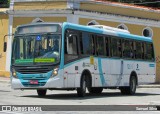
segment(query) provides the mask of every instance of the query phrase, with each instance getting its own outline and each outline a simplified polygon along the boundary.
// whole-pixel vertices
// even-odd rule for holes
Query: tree
[[[0,8],[8,8],[10,3],[10,0],[0,0]]]
[[[105,0],[103,1],[108,1],[119,2],[133,4],[143,6],[152,7],[156,8],[160,8],[160,1],[158,0]]]

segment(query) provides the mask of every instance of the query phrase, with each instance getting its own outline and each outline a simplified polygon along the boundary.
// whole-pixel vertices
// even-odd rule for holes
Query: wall
[[[105,4],[101,3],[97,4],[90,2],[81,2],[80,8],[84,10],[92,11],[101,12],[109,13],[114,14],[118,14],[127,16],[138,17],[152,19],[160,20],[160,15],[159,17],[160,11],[149,10],[149,8],[147,9],[137,8],[133,6],[131,6],[128,8],[127,6],[123,5],[119,5],[119,6],[112,3],[113,4],[108,4],[108,5],[104,3]]]
[[[14,5],[14,10],[40,10],[41,9],[45,10],[52,9],[65,9],[67,6],[67,2],[61,1],[49,1],[45,2],[47,1],[43,2],[37,1],[38,2],[35,1],[33,2],[15,2]]]
[[[7,14],[0,14],[0,76],[5,76],[9,74],[10,73],[5,72],[6,60],[6,52],[3,52],[4,40],[4,36],[8,34],[8,25],[9,19],[7,18],[9,18]],[[7,41],[7,38],[6,39]]]

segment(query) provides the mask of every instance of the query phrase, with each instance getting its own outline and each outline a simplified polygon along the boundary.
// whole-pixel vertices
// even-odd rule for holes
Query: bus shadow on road
[[[152,93],[137,93],[134,95],[124,95],[119,92],[116,92],[112,93],[114,92],[108,93],[110,92],[104,92],[100,94],[91,94],[87,93],[85,97],[78,97],[76,93],[76,92],[74,93],[70,93],[64,94],[66,93],[56,94],[48,94],[44,97],[39,97],[38,95],[34,95],[20,96],[22,97],[26,97],[30,98],[29,97],[33,98],[37,98],[50,99],[54,99],[69,100],[79,100],[84,99],[82,100],[87,99],[101,98],[108,97],[106,98],[111,97],[132,97],[137,96],[135,97],[142,96],[155,96],[160,95],[160,94]]]

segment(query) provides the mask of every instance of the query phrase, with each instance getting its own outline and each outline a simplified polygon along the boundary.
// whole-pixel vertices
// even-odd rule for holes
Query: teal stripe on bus
[[[155,67],[155,64],[149,64],[149,67]]]
[[[107,85],[105,83],[105,79],[103,73],[102,67],[101,58],[98,58],[98,65],[100,77],[102,85],[102,86]]]

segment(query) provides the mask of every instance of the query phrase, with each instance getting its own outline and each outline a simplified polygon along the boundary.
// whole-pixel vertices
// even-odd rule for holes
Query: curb
[[[159,83],[158,85],[141,85],[136,88],[160,88],[160,87]]]
[[[2,76],[0,76],[0,83],[6,83],[10,82],[10,77]]]

